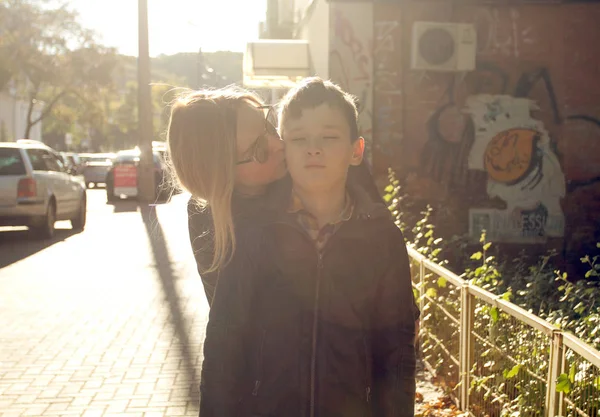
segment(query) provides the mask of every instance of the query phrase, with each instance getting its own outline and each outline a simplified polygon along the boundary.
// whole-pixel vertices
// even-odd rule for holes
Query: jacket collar
[[[353,199],[355,204],[352,218],[357,219],[372,219],[387,218],[391,219],[391,214],[382,200],[377,201],[373,198],[360,186],[348,180],[347,185],[347,191]],[[289,204],[292,194],[292,182],[289,173],[286,177],[271,186],[266,196],[265,207],[272,215],[276,213],[275,218],[280,220],[284,219],[293,221],[293,217],[288,212]]]

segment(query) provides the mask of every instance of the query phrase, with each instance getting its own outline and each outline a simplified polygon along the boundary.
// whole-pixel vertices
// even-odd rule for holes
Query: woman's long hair
[[[250,92],[235,88],[188,92],[173,101],[167,135],[167,139],[170,161],[175,178],[181,187],[191,193],[199,207],[209,207],[214,225],[214,256],[210,266],[200,266],[203,272],[213,272],[228,263],[235,250],[236,243],[231,206],[235,180],[237,107],[244,101],[262,106],[261,100]]]

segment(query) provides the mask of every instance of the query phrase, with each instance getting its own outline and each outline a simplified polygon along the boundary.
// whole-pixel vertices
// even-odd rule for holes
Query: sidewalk
[[[469,415],[459,410],[448,396],[444,395],[440,388],[433,383],[433,377],[420,363],[417,370],[417,391],[415,409],[415,417],[466,417]]]
[[[92,206],[87,230],[25,259],[0,270],[0,417],[21,416],[197,416],[201,348],[208,309],[202,286],[194,268],[186,230],[185,207],[175,203],[158,207],[158,218],[124,204],[113,211],[95,213]],[[96,252],[98,240],[104,252]]]

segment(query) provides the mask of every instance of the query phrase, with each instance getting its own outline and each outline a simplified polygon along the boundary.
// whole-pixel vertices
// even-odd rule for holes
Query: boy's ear
[[[353,151],[352,158],[350,164],[356,166],[360,165],[362,161],[364,154],[365,145],[365,141],[363,137],[359,137],[353,144]]]

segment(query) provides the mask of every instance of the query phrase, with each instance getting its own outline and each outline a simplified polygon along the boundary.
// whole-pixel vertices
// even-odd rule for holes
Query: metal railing
[[[471,284],[443,267],[429,260],[412,248],[408,247],[414,287],[418,293],[421,312],[421,353],[426,363],[444,389],[450,392],[461,409],[476,417],[528,416],[553,417],[600,417],[600,352],[568,333],[498,296]]]

